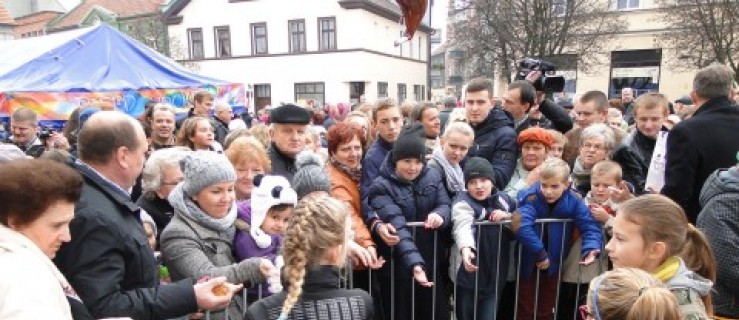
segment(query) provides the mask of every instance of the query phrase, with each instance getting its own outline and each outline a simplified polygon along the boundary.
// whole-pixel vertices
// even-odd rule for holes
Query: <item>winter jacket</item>
[[[262,257],[274,262],[276,257],[279,253],[282,242],[282,236],[278,235],[270,235],[271,240],[271,244],[265,248],[260,248],[256,243],[254,239],[247,230],[237,230],[234,240],[234,252],[236,261],[242,261],[252,257]],[[238,202],[238,219],[244,222],[248,228],[251,228],[251,209],[250,200],[246,200]]]
[[[484,201],[479,201],[471,197],[468,192],[460,192],[452,207],[452,216],[454,245],[450,253],[450,277],[457,286],[472,290],[477,289],[478,293],[484,295],[494,294],[503,290],[508,272],[510,253],[510,243],[515,238],[508,225],[496,225],[474,226],[473,221],[488,221],[493,210],[501,210],[512,213],[515,209],[515,201],[505,193],[493,189],[494,193]],[[467,272],[462,264],[461,249],[467,247],[472,248],[476,258],[474,262],[478,268],[477,272]],[[498,278],[498,274],[503,276]]]
[[[367,151],[362,163],[362,176],[360,190],[361,198],[366,199],[368,191],[374,180],[379,176],[381,167],[387,155],[393,149],[393,144],[386,141],[381,137],[379,136]]]
[[[602,228],[598,222],[593,219],[589,210],[582,199],[572,190],[566,189],[551,209],[541,191],[541,184],[537,183],[528,189],[519,192],[519,207],[513,218],[513,229],[519,242],[523,245],[524,251],[521,257],[521,275],[526,280],[532,273],[535,263],[543,261],[548,258],[551,266],[547,269],[549,276],[558,275],[560,259],[566,257],[572,244],[572,238],[573,224],[569,222],[554,222],[545,224],[547,237],[547,247],[542,240],[542,224],[534,222],[538,219],[572,219],[583,240],[580,256],[581,260],[592,250],[602,250],[603,244]]]
[[[70,225],[71,241],[62,245],[54,260],[55,264],[69,281],[91,313],[95,318],[118,317],[130,317],[134,319],[168,319],[186,315],[197,311],[197,304],[193,287],[193,280],[187,279],[166,285],[159,285],[159,274],[158,265],[147,239],[139,217],[140,208],[132,202],[127,193],[100,175],[91,168],[79,162],[69,164],[84,176],[84,184],[80,200],[75,205],[75,216]]]
[[[395,267],[396,274],[404,278],[410,277],[412,268],[417,265],[424,265],[433,261],[438,265],[442,260],[438,250],[443,250],[443,246],[437,246],[437,259],[434,261],[434,232],[417,229],[414,242],[411,228],[407,226],[407,222],[420,222],[425,221],[429,213],[435,212],[443,218],[444,222],[438,229],[437,245],[448,240],[447,229],[451,226],[450,215],[450,201],[437,171],[424,166],[418,178],[412,182],[403,181],[396,174],[395,163],[391,162],[392,156],[392,150],[380,170],[380,176],[376,178],[369,190],[367,200],[370,207],[384,223],[392,224],[400,238],[400,242],[394,246],[394,261],[398,262]],[[378,244],[380,253],[387,259],[391,257],[389,247],[380,241]],[[389,264],[384,264],[382,271],[389,272]],[[430,264],[426,268],[427,273],[431,271]]]
[[[482,157],[488,160],[492,165],[495,175],[494,186],[506,186],[510,180],[515,168],[519,150],[516,133],[513,127],[513,121],[500,107],[495,107],[491,109],[487,119],[479,124],[473,126],[475,137],[473,145],[468,151],[467,158],[476,157]]]
[[[365,320],[372,319],[374,315],[373,302],[372,298],[367,292],[357,289],[340,289],[340,274],[337,268],[330,266],[319,266],[319,267],[307,269],[304,280],[302,292],[289,314],[288,319],[295,320]],[[275,320],[280,316],[284,302],[287,296],[287,291],[283,291],[270,297],[264,298],[251,305],[247,310],[246,319],[251,320]]]
[[[230,283],[246,283],[245,286],[253,285],[265,280],[260,271],[260,259],[254,259],[246,260],[236,263],[232,253],[233,251],[232,238],[224,232],[220,232],[207,227],[187,217],[179,212],[188,209],[182,204],[173,203],[176,215],[162,233],[161,246],[164,263],[168,268],[172,280],[176,281],[185,278],[199,279],[206,276],[213,277],[225,276]],[[227,310],[230,319],[239,319],[243,313],[244,307],[240,295],[235,295]],[[225,311],[211,313],[211,319],[225,319]]]
[[[735,254],[739,241],[739,167],[732,168],[718,170],[709,177],[703,187],[700,198],[700,202],[703,207],[697,221],[698,228],[704,231],[715,256],[717,264],[717,277],[712,298],[715,314],[726,317],[739,318],[739,276],[739,255]]]
[[[282,153],[273,142],[268,149],[268,154],[270,159],[272,172],[271,174],[285,177],[291,184],[293,177],[297,170],[295,163],[295,158],[288,157],[288,156]]]
[[[711,319],[707,314],[702,298],[710,294],[713,283],[690,270],[689,270],[682,259],[674,257],[677,265],[676,273],[666,280],[662,279],[659,273],[654,276],[663,281],[672,293],[676,296],[681,313],[686,320],[707,320]],[[666,264],[674,260],[671,258],[666,261],[658,270]]]
[[[580,265],[581,259],[582,238],[578,234],[570,249],[570,251],[563,262],[562,282],[586,284],[599,275],[608,270],[608,260],[606,254],[601,254],[597,261],[589,265]],[[586,206],[593,204],[599,205],[607,212],[613,216],[618,205],[609,200],[604,203],[597,203],[589,194],[584,199]],[[604,224],[604,229],[609,230],[612,228],[613,219],[611,218]]]
[[[64,277],[52,262],[33,241],[20,233],[0,224],[0,319],[15,319],[24,320],[47,319],[73,319],[71,311],[63,287],[69,285]]]
[[[167,199],[162,199],[158,196],[154,196],[154,199],[149,199],[145,196],[140,196],[136,202],[136,203],[143,210],[151,216],[155,223],[158,231],[157,234],[157,246],[160,246],[161,233],[170,221],[174,215],[174,209],[169,203]]]
[[[631,185],[633,193],[638,195],[643,193],[645,186],[647,173],[649,164],[644,169],[642,160],[638,155],[631,147],[624,145],[619,145],[608,157],[613,161],[619,164],[622,170],[622,178]]]
[[[221,145],[225,145],[224,144],[225,139],[229,132],[229,126],[216,117],[212,117],[211,120],[211,124],[215,126],[213,127],[214,131],[214,136],[215,140],[219,142]]]
[[[353,222],[353,229],[355,234],[354,241],[361,246],[365,248],[371,246],[375,246],[367,226],[364,221],[361,209],[361,201],[359,187],[359,183],[353,180],[345,173],[340,170],[334,165],[330,163],[327,166],[327,171],[331,184],[331,196],[345,202],[349,205],[350,210],[349,215]]]
[[[678,123],[670,132],[667,139],[667,146],[665,176],[665,184],[661,192],[675,201],[682,206],[691,222],[695,223],[700,210],[699,198],[700,190],[709,175],[719,168],[727,168],[736,164],[736,154],[739,149],[739,139],[736,139],[736,134],[739,130],[739,107],[732,104],[726,96],[712,99],[704,103],[689,120]]]

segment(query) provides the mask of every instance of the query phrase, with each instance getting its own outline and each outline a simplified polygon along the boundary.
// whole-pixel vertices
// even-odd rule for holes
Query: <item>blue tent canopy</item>
[[[98,92],[149,89],[173,89],[207,85],[222,85],[231,83],[225,81],[197,75],[156,51],[107,25],[101,24],[97,26],[38,37],[10,41],[0,44],[0,92]]]

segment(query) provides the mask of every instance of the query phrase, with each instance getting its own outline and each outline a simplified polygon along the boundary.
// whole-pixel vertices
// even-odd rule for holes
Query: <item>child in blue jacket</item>
[[[582,237],[581,264],[588,265],[595,261],[603,245],[601,224],[594,220],[583,200],[572,190],[568,188],[569,166],[561,159],[549,158],[540,167],[540,182],[519,193],[519,207],[513,218],[513,230],[524,249],[520,259],[520,268],[518,310],[518,319],[533,319],[535,311],[538,319],[552,319],[559,279],[560,262],[567,256],[571,243],[573,228],[577,229]],[[538,219],[572,219],[575,224],[561,222],[541,224],[534,222]],[[537,281],[539,286],[538,291],[538,302],[536,301]],[[533,310],[536,303],[538,310]]]
[[[452,206],[453,235],[455,244],[450,252],[451,260],[450,277],[454,280],[456,292],[455,308],[456,320],[491,320],[495,318],[497,307],[505,285],[509,264],[510,244],[514,237],[507,224],[476,226],[472,223],[476,221],[487,221],[500,222],[511,218],[510,212],[515,210],[515,202],[504,192],[497,190],[494,184],[494,173],[491,163],[480,157],[474,157],[467,160],[464,170],[464,177],[467,191],[459,193]]]
[[[391,308],[395,319],[444,319],[450,319],[449,300],[442,277],[447,259],[448,230],[450,225],[450,200],[437,171],[427,167],[425,163],[426,150],[422,133],[424,128],[418,125],[405,129],[395,142],[394,149],[389,153],[380,169],[380,174],[370,187],[366,201],[380,219],[371,226],[373,233],[382,228],[381,234],[394,233],[395,242],[384,238],[377,242],[379,252],[392,263],[385,263],[380,270],[380,283],[385,319],[391,319]],[[424,227],[414,230],[407,226],[407,222],[424,222]]]

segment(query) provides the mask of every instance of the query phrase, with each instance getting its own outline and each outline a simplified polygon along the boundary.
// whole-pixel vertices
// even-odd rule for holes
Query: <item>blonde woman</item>
[[[285,275],[288,286],[287,290],[267,298],[258,301],[248,309],[246,319],[261,319],[278,320],[297,319],[318,319],[316,314],[311,310],[326,310],[326,313],[320,313],[321,320],[354,319],[371,319],[373,315],[373,305],[371,296],[363,290],[339,289],[340,277],[339,269],[346,264],[346,243],[353,238],[351,220],[346,213],[347,209],[343,202],[324,195],[308,195],[300,201],[289,221],[284,243]]]

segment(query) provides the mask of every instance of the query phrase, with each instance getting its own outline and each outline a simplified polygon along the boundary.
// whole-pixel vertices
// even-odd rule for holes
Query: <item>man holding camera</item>
[[[504,94],[502,107],[507,112],[514,117],[514,128],[517,134],[524,130],[534,126],[546,128],[551,128],[564,133],[570,130],[573,126],[572,120],[569,116],[567,110],[559,106],[552,101],[546,99],[543,91],[536,91],[534,84],[541,78],[542,74],[540,71],[531,71],[527,76],[525,81],[515,81],[509,85],[505,94]],[[532,111],[539,111],[543,117],[536,119],[529,116]]]
[[[8,140],[16,145],[24,152],[28,155],[37,158],[41,156],[46,149],[56,148],[65,150],[69,148],[69,144],[64,136],[60,133],[45,129],[41,136],[39,135],[38,124],[38,119],[36,113],[29,108],[22,107],[15,110],[11,116],[11,131],[12,135]]]

